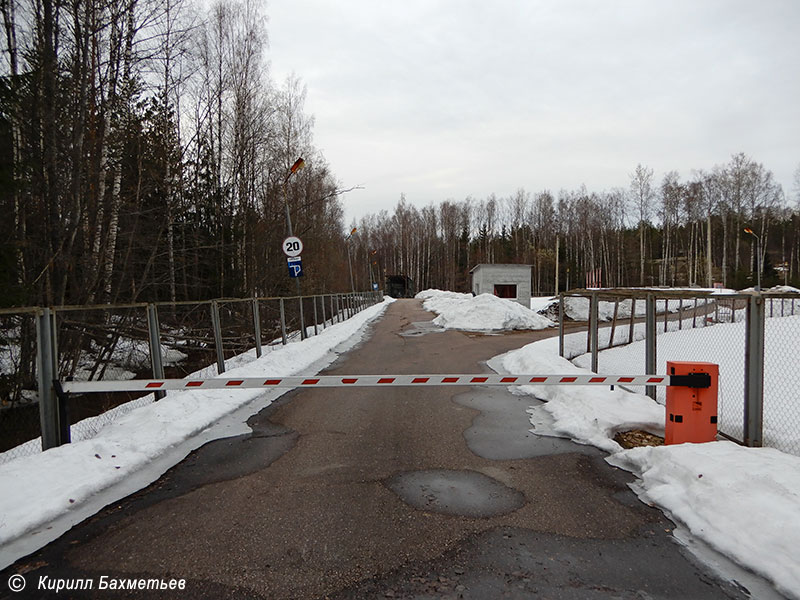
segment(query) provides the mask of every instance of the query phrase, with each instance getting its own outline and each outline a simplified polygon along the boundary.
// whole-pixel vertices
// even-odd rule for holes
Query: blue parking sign
[[[290,277],[294,278],[303,276],[301,257],[288,257],[287,261],[289,272]]]

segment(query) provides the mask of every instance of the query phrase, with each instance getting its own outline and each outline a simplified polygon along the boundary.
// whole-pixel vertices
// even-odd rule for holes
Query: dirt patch
[[[664,439],[661,437],[642,430],[632,430],[634,431],[619,432],[614,436],[614,440],[626,449],[637,447],[650,446],[660,446],[664,444]]]

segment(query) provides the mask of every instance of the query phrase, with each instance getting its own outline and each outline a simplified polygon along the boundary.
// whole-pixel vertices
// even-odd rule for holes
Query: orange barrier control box
[[[689,387],[673,383],[666,389],[666,410],[665,445],[689,442],[698,443],[715,441],[718,428],[717,422],[718,410],[718,382],[719,368],[717,364],[702,362],[676,361],[667,361],[667,374],[674,377],[673,381],[679,382],[681,377],[698,373],[707,373],[710,377],[710,387]]]

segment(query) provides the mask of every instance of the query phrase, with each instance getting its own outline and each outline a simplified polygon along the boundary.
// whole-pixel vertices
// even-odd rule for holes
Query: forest
[[[534,294],[548,294],[593,282],[604,286],[721,284],[737,288],[753,285],[759,267],[766,285],[800,283],[800,166],[792,190],[784,191],[768,168],[741,152],[708,170],[696,170],[684,177],[672,170],[656,181],[652,167],[636,165],[614,190],[518,191],[509,197],[448,199],[420,208],[400,193],[395,208],[346,223],[343,199],[349,190],[338,181],[313,139],[314,118],[305,111],[306,88],[297,74],[277,83],[270,74],[267,20],[261,3],[253,0],[216,1],[202,10],[185,0],[0,0],[4,31],[0,72],[0,208],[6,216],[0,223],[0,307],[192,300],[296,294],[281,249],[288,214],[305,247],[303,294],[365,290],[392,274],[409,275],[418,287],[468,291],[469,269],[482,262],[532,264]],[[306,168],[289,171],[300,156]]]
[[[667,172],[661,181],[655,181],[653,169],[638,164],[628,176],[628,186],[594,193],[585,189],[531,193],[521,188],[511,197],[444,201],[437,205],[417,209],[402,197],[391,214],[387,211],[363,218],[357,227],[356,250],[362,264],[371,263],[379,272],[408,274],[421,290],[430,287],[469,292],[469,270],[479,263],[519,263],[533,265],[532,294],[545,295],[578,287],[681,286],[747,288],[758,284],[757,268],[762,270],[762,288],[781,284],[800,285],[800,201],[791,209],[790,202],[770,171],[741,152],[708,171],[696,170],[687,181],[674,171]],[[368,281],[368,270],[362,268],[357,283]],[[794,178],[800,194],[800,166]]]

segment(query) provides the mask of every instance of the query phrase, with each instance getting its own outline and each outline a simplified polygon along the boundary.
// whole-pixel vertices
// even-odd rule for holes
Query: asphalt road
[[[49,593],[0,591],[1,597],[148,598],[582,598],[747,598],[733,585],[718,580],[683,551],[670,534],[674,525],[659,512],[640,503],[627,486],[632,477],[605,464],[601,452],[564,441],[530,435],[524,412],[531,401],[501,389],[395,387],[292,391],[251,419],[252,434],[213,442],[201,447],[148,488],[110,506],[43,549],[9,567],[0,576],[2,584],[15,572],[36,583],[41,576],[98,580],[100,576],[186,579],[185,592],[92,591]],[[555,332],[532,332],[489,335],[432,331],[422,323],[432,318],[415,299],[393,303],[363,343],[339,359],[327,374],[466,373],[487,371],[482,361]]]

